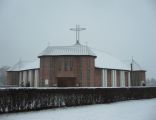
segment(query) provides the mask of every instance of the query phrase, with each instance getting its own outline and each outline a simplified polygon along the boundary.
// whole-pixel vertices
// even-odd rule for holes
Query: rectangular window
[[[128,86],[128,72],[125,72],[125,86]]]
[[[64,71],[72,71],[73,63],[72,58],[70,57],[65,57],[64,60]]]
[[[90,59],[88,57],[87,68],[87,80],[90,80]]]
[[[63,70],[60,68],[62,67],[61,62],[62,62],[61,59],[58,59],[58,71],[59,71]]]
[[[112,87],[112,81],[111,70],[107,70],[107,85],[108,87]]]
[[[82,80],[82,59],[80,59],[80,80]]]
[[[120,87],[120,71],[118,69],[116,72],[116,76],[117,80],[116,78],[117,82],[117,87]]]

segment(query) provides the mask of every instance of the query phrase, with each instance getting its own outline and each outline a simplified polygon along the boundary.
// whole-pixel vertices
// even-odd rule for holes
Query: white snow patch
[[[115,57],[111,55],[101,51],[94,50],[94,51],[97,56],[97,58],[95,60],[95,67],[99,68],[112,69],[126,70],[130,70],[129,66],[128,66],[122,62],[122,61]]]
[[[87,106],[73,107],[65,108],[61,108],[45,110],[29,112],[19,113],[13,113],[0,115],[0,120],[156,120],[156,99],[149,99],[147,100],[135,100],[120,102],[108,104],[91,105]]]
[[[39,59],[37,59],[33,61],[20,61],[17,63],[12,67],[7,71],[21,71],[35,69],[39,69],[40,67],[40,63]]]

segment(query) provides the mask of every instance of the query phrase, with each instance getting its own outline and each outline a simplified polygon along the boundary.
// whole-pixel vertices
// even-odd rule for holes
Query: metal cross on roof
[[[80,41],[80,31],[85,30],[87,29],[85,28],[81,28],[80,25],[76,25],[76,28],[72,28],[69,30],[76,31],[76,44],[80,44],[79,39]]]

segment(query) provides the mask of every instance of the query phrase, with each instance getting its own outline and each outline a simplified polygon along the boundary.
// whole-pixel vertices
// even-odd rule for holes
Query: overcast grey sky
[[[35,59],[40,52],[47,47],[49,41],[51,45],[71,45],[75,43],[75,33],[68,29],[75,26],[75,24],[79,24],[83,27],[86,27],[88,30],[81,32],[81,43],[85,44],[87,42],[89,46],[103,50],[113,55],[122,60],[131,59],[132,56],[143,68],[147,70],[147,77],[156,77],[156,9],[156,0],[0,0],[0,66],[8,65],[12,65],[16,63],[20,58],[23,60],[30,60]]]

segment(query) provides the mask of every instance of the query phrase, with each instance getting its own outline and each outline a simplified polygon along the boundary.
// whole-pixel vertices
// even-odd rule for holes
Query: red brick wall
[[[112,86],[112,79],[111,70],[108,69],[107,72],[107,86],[110,87]]]
[[[146,79],[145,72],[146,71],[134,71],[132,72],[131,73],[131,85],[134,86],[141,86],[141,81],[144,81],[144,83]]]
[[[128,72],[125,72],[125,86],[128,86]]]
[[[118,70],[116,70],[116,78],[117,82],[116,80],[117,86],[118,87],[120,87],[120,71]]]
[[[41,57],[40,58],[40,86],[44,86],[45,85],[45,81],[43,80],[48,79],[49,81],[49,86],[57,86],[57,81],[59,77],[72,77],[76,80],[76,84],[77,84],[80,86],[86,87],[89,86],[94,86],[94,69],[95,64],[94,61],[94,57],[88,56],[50,56],[52,57],[47,56],[43,56]],[[66,59],[70,59],[71,60],[71,64],[72,68],[67,70],[65,68],[65,63]]]
[[[13,71],[8,71],[7,74],[7,83],[5,84],[9,85],[12,85],[19,86],[19,72]]]
[[[102,77],[101,79],[102,75],[102,69],[98,68],[95,68],[95,82],[94,80],[95,84],[96,87],[101,87],[102,85]]]

